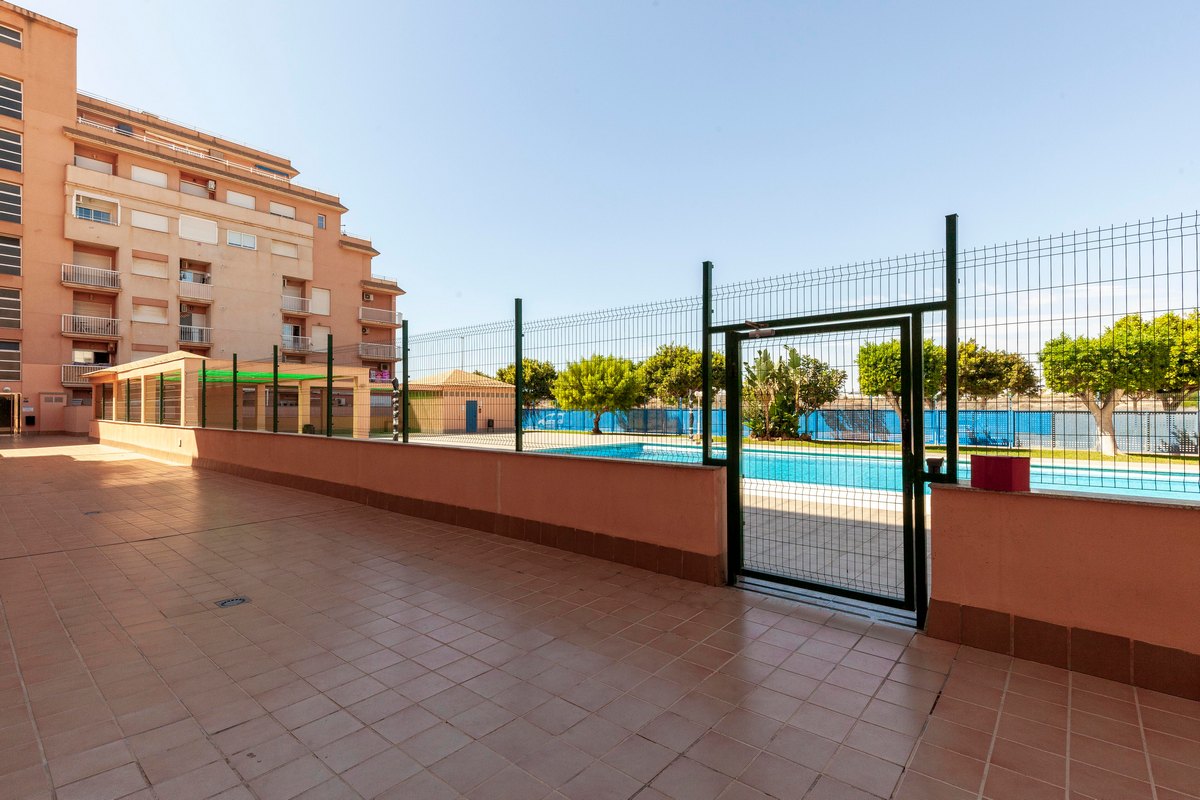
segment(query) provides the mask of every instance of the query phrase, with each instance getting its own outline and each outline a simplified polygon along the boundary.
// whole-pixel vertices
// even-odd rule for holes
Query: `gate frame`
[[[958,474],[957,213],[945,216],[945,263],[943,300],[935,301],[713,326],[713,262],[703,262],[702,333],[702,463],[726,467],[729,540],[728,583],[735,584],[741,575],[743,511],[740,482],[741,432],[741,376],[740,349],[742,340],[774,335],[779,328],[787,331],[786,335],[817,331],[842,322],[855,329],[903,325],[901,338],[902,382],[902,440],[906,432],[912,446],[903,448],[905,527],[912,529],[905,542],[906,579],[905,600],[899,604],[877,597],[835,587],[811,585],[804,588],[914,611],[918,628],[924,628],[928,606],[928,574],[924,495],[925,483],[957,483]],[[923,314],[945,312],[946,342],[946,473],[929,473],[923,461],[924,447]],[[712,457],[712,336],[725,334],[726,356],[726,459]],[[803,583],[770,576],[769,580],[790,585]]]

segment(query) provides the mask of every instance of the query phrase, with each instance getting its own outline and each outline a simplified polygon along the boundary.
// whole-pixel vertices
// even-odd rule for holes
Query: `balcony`
[[[186,325],[179,325],[179,337],[178,341],[181,343],[197,345],[212,345],[212,328]]]
[[[104,291],[120,291],[120,273],[114,270],[64,263],[61,267],[61,282],[66,285]]]
[[[364,323],[392,327],[396,327],[401,325],[403,321],[403,313],[385,309],[364,307],[360,307],[359,312],[359,320]]]
[[[89,386],[90,382],[86,376],[89,373],[98,370],[110,368],[114,364],[63,364],[61,367],[61,383],[65,386]]]
[[[104,210],[81,206],[75,208],[74,215],[77,219],[109,225],[113,225],[117,224],[113,212],[109,210]]]
[[[281,295],[281,307],[286,312],[294,314],[310,314],[310,299],[302,297],[289,295]]]
[[[62,334],[70,336],[80,336],[104,338],[120,338],[119,319],[65,314],[62,317]]]
[[[281,337],[281,349],[290,352],[312,352],[313,350],[311,338],[302,336],[288,336],[286,335]]]
[[[359,342],[359,358],[380,361],[396,361],[401,359],[402,355],[398,346],[389,344],[381,344],[375,343]]]
[[[182,280],[178,282],[178,296],[182,299],[197,300],[207,302],[211,302],[212,298],[212,288],[211,284]]]

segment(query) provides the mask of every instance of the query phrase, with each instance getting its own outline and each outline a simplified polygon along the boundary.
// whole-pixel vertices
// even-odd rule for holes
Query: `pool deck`
[[[512,800],[982,800],[1185,800],[1200,795],[1200,704],[923,637],[907,629],[733,588],[707,587],[626,566],[206,470],[174,466],[99,445],[47,438],[0,439],[0,795],[7,800],[143,800],[337,798]],[[220,609],[214,601],[240,595],[250,602]]]

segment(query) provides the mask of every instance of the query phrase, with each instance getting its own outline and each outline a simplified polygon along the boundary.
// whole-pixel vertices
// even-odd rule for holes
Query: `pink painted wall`
[[[1200,506],[1036,493],[1001,493],[934,484],[932,500],[932,599],[1003,612],[1051,623],[1117,635],[1200,654]]]
[[[522,518],[668,547],[708,556],[724,556],[726,539],[725,474],[722,468],[516,453],[467,448],[278,434],[91,421],[91,437],[105,444],[132,449],[182,464],[198,459],[349,485],[380,492]]]

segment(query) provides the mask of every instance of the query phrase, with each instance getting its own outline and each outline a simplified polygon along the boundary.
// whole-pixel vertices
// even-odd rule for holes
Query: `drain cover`
[[[216,601],[215,605],[222,608],[226,608],[240,605],[249,602],[249,598],[241,596]]]

